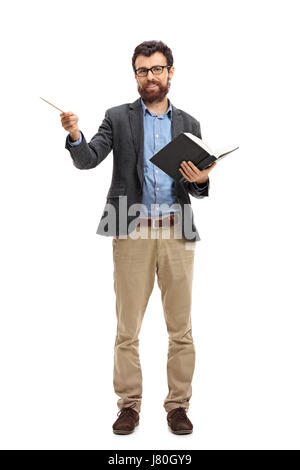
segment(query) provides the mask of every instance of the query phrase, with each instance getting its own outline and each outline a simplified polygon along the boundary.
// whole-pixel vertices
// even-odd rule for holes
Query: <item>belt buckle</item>
[[[159,223],[157,227],[155,224],[156,220],[160,220],[156,218],[151,218],[151,228],[155,229],[159,229]]]

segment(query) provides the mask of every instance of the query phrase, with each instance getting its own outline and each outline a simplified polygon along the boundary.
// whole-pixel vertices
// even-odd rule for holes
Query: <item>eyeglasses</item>
[[[164,68],[168,68],[167,69],[171,68],[171,66],[166,65],[162,66],[159,65],[155,66],[154,66],[148,69],[149,68],[140,68],[134,71],[138,77],[145,77],[149,74],[148,73],[150,69],[152,73],[154,75],[159,75],[163,73]]]

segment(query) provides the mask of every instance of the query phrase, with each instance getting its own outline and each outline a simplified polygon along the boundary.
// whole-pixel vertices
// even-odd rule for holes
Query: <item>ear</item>
[[[169,77],[171,78],[173,76],[175,69],[175,68],[173,65],[169,70]]]

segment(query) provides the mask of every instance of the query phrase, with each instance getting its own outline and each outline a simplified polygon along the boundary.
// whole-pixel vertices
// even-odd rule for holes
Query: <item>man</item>
[[[191,299],[195,242],[201,239],[194,224],[189,194],[199,199],[208,195],[209,183],[208,174],[216,164],[201,172],[193,163],[184,161],[178,170],[185,179],[181,182],[177,182],[151,163],[150,158],[181,132],[190,132],[201,138],[200,124],[196,119],[173,105],[167,97],[174,71],[172,51],[161,41],[146,41],[136,47],[132,59],[133,70],[140,98],[132,103],[128,103],[108,109],[96,135],[87,143],[83,134],[78,127],[78,117],[71,112],[61,114],[62,127],[69,132],[65,146],[70,152],[74,165],[81,170],[95,168],[113,150],[114,163],[112,180],[107,196],[107,202],[97,230],[97,234],[113,236],[114,286],[116,297],[117,330],[114,353],[114,388],[118,397],[118,417],[113,426],[113,431],[118,434],[132,433],[139,422],[142,397],[142,375],[138,350],[140,329],[147,304],[153,288],[156,272],[160,290],[169,339],[167,371],[169,392],[164,402],[168,423],[172,432],[179,434],[191,433],[194,427],[187,416],[192,390],[191,384],[195,365],[195,352],[192,335],[191,320]]]

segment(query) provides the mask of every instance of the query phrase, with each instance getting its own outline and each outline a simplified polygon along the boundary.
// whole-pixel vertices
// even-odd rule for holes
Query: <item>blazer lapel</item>
[[[129,118],[131,129],[132,137],[136,153],[137,159],[137,171],[141,186],[142,188],[144,177],[144,135],[143,110],[140,98],[137,99],[137,100],[129,105]],[[181,111],[172,104],[172,113],[171,134],[173,139],[179,134],[184,131],[183,119]]]
[[[129,105],[129,117],[131,129],[132,137],[136,153],[137,159],[137,171],[141,186],[142,186],[144,177],[143,153],[144,141],[143,111],[140,99],[138,99]]]

